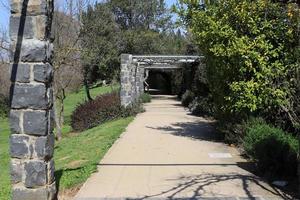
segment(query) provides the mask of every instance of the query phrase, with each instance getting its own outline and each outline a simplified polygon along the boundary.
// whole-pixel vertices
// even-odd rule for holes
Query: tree
[[[82,64],[80,58],[80,39],[79,41],[81,23],[78,20],[78,11],[80,11],[77,4],[83,1],[77,0],[67,0],[63,5],[55,4],[55,9],[53,23],[53,30],[52,34],[55,39],[54,42],[54,52],[55,54],[53,66],[54,66],[54,102],[56,129],[56,135],[57,139],[61,139],[62,135],[62,129],[65,121],[64,116],[64,101],[68,92],[77,90],[81,87],[83,78],[82,77]]]
[[[97,3],[94,7],[90,6],[87,11],[87,12],[83,14],[83,26],[81,30],[82,59],[84,63],[84,72],[86,81],[90,83],[94,82],[97,80],[105,80],[110,81],[115,78],[119,70],[119,55],[122,48],[120,39],[121,35],[120,30],[114,19],[113,15],[108,4],[106,3]]]
[[[266,117],[271,118],[275,115],[274,111],[285,114],[292,125],[296,128],[299,126],[299,119],[296,114],[293,99],[295,97],[297,74],[299,67],[299,8],[294,4],[284,4],[261,0],[255,1],[245,0],[241,1],[235,0],[231,1],[227,0],[223,0],[213,4],[206,4],[206,10],[201,9],[195,1],[186,0],[181,2],[187,4],[188,10],[183,10],[184,18],[192,31],[195,37],[197,45],[206,57],[208,67],[208,79],[210,82],[210,88],[213,94],[216,105],[220,114],[228,113],[226,114],[234,113],[240,115],[259,114],[264,115],[270,113]]]
[[[171,21],[170,12],[166,9],[164,1],[159,0],[143,1],[134,0],[130,1],[111,0],[104,2],[98,3],[94,6],[90,6],[83,15],[83,19],[82,36],[81,40],[83,49],[82,54],[82,58],[84,61],[84,71],[86,85],[101,80],[110,81],[118,76],[120,63],[120,53],[141,54],[156,54],[165,53],[167,54],[180,51],[174,42],[172,32],[173,25]],[[184,37],[179,37],[175,40],[184,40]]]

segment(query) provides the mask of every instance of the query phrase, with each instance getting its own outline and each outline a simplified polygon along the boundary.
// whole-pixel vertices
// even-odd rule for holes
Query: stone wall
[[[51,26],[53,10],[53,0],[11,0],[10,35],[13,52],[11,56],[11,103],[10,122],[11,128],[10,147],[11,163],[10,167],[11,171],[11,178],[13,186],[12,199],[17,200],[50,200],[55,199],[56,191],[54,173],[54,164],[53,157],[54,145],[53,122],[52,112],[53,102],[52,81],[53,71],[51,63],[53,48],[50,39]]]
[[[121,57],[121,90],[120,92],[121,104],[126,107],[136,102],[144,91],[144,68],[133,63],[132,60],[132,55],[128,54],[122,54]]]

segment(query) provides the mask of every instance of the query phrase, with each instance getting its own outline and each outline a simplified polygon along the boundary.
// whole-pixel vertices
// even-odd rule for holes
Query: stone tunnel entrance
[[[157,69],[152,69],[154,70],[149,70],[149,75],[147,79],[145,80],[145,84],[147,84],[147,87],[144,89],[149,93],[154,95],[161,94],[169,95],[173,94],[172,91],[172,74],[173,70]]]
[[[121,101],[122,105],[126,107],[132,104],[137,101],[140,95],[146,90],[154,89],[154,91],[162,92],[166,94],[172,93],[172,86],[171,82],[172,76],[171,72],[175,70],[182,70],[182,64],[193,63],[199,63],[203,60],[204,56],[196,56],[184,55],[180,56],[166,55],[139,55],[121,54],[121,89],[120,93]]]

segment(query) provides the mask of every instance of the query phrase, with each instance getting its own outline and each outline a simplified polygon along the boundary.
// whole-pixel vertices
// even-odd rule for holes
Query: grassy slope
[[[84,182],[90,175],[90,174],[96,170],[96,165],[100,160],[109,148],[132,120],[134,118],[126,118],[107,123],[83,132],[76,136],[65,138],[57,144],[55,150],[56,176],[61,189],[65,189]],[[9,159],[9,149],[8,142],[10,133],[8,121],[7,119],[0,119],[0,195],[0,199],[6,199],[10,196]],[[85,97],[84,90],[81,90],[77,93],[69,94],[65,102],[65,118],[69,121],[72,112],[76,107],[76,105],[84,101]],[[118,88],[118,86],[111,87],[110,85],[106,87],[101,87],[92,89],[90,94],[94,97],[100,94],[106,93]],[[64,128],[64,134],[70,131],[71,127],[67,124]]]
[[[8,140],[10,133],[8,122],[8,120],[6,119],[1,119],[0,117],[0,199],[3,200],[10,196],[10,186],[9,167],[9,153],[8,148],[9,150],[8,144]]]
[[[71,115],[73,111],[76,107],[79,104],[87,100],[86,97],[84,89],[82,89],[77,93],[72,93],[67,95],[67,97],[64,102],[64,116],[65,124],[62,131],[63,133],[64,134],[65,134],[71,131],[70,123],[71,119]],[[117,89],[120,87],[117,85],[115,86],[111,86],[97,87],[90,90],[91,95],[93,98],[101,94],[107,93]]]
[[[65,138],[56,145],[55,153],[56,175],[57,181],[60,189],[65,189],[70,188],[84,182],[91,174],[96,171],[97,165],[104,155],[114,142],[126,128],[133,119],[133,117],[128,117],[130,118],[120,119],[115,121],[109,122],[89,130],[83,132],[78,135],[69,138]]]

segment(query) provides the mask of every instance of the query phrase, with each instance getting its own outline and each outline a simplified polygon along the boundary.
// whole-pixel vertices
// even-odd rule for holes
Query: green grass
[[[115,141],[126,128],[133,119],[133,117],[128,117],[130,118],[120,119],[115,121],[109,122],[89,130],[83,132],[76,136],[71,137],[62,139],[59,143],[56,144],[55,153],[56,175],[57,183],[59,186],[60,190],[71,188],[81,183],[84,183],[91,174],[96,171],[97,165],[107,151]]]
[[[71,127],[70,125],[72,112],[75,110],[77,105],[87,100],[85,92],[83,88],[79,91],[80,92],[67,94],[67,96],[64,102],[64,120],[65,122],[63,127],[62,130],[63,135],[65,135],[71,131]],[[102,94],[110,92],[119,88],[119,85],[115,85],[113,86],[109,86],[97,87],[90,90],[91,95],[93,98]]]
[[[75,135],[70,135],[64,138],[60,141],[56,143],[54,156],[56,168],[56,172],[55,173],[60,190],[71,188],[86,181],[91,174],[96,171],[98,162],[100,161],[107,151],[124,130],[133,119],[133,117],[128,117],[130,118],[121,119],[106,123],[94,128]],[[9,173],[9,137],[10,133],[8,119],[0,119],[0,195],[0,199],[9,199],[11,192],[11,187]],[[73,111],[79,103],[85,102],[85,95],[84,90],[81,90],[77,93],[69,94],[65,101],[65,111],[64,115],[68,122]],[[118,89],[120,86],[107,86],[105,87],[99,87],[91,90],[91,94],[93,97]],[[63,133],[68,133],[71,131],[71,127],[67,124],[63,128]]]
[[[1,200],[8,199],[11,193],[10,181],[9,172],[9,158],[10,160],[9,153],[9,137],[10,133],[8,120],[6,119],[1,119],[0,117],[0,173],[0,198]]]

